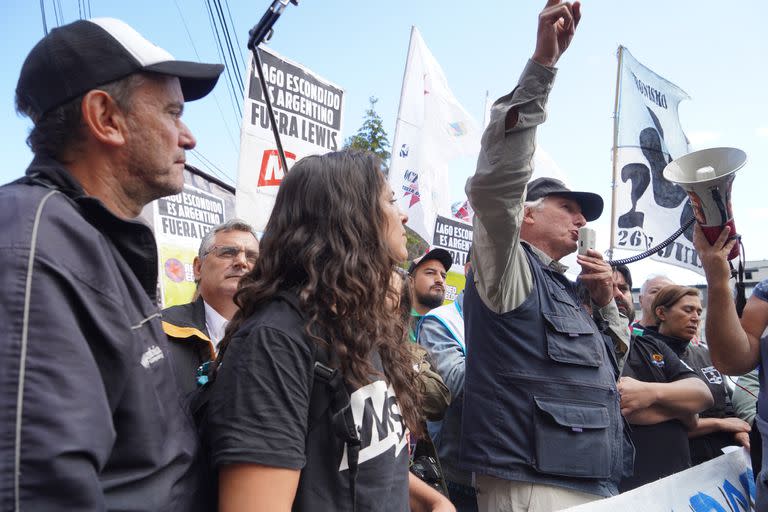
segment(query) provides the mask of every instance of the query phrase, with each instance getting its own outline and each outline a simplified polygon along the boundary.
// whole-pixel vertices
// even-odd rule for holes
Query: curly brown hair
[[[220,362],[230,340],[240,325],[261,306],[270,301],[281,291],[294,290],[307,320],[305,331],[315,342],[329,347],[346,381],[356,386],[362,386],[371,382],[371,377],[380,373],[372,366],[371,355],[376,352],[380,355],[385,376],[394,389],[406,426],[417,435],[421,434],[421,398],[415,384],[412,357],[407,345],[401,342],[407,332],[407,325],[391,306],[399,293],[390,283],[395,260],[384,239],[387,222],[380,200],[386,185],[379,159],[371,153],[341,151],[303,158],[293,166],[282,182],[269,220],[260,244],[260,256],[252,271],[242,279],[234,300],[240,309],[230,323],[219,353]]]

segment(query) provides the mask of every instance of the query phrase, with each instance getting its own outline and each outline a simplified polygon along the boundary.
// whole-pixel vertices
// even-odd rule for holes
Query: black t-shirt
[[[635,458],[634,475],[621,481],[619,487],[621,493],[688,468],[691,464],[686,427],[679,420],[671,420],[652,425],[631,425],[631,436],[636,448]],[[666,383],[697,376],[666,344],[647,332],[643,335],[632,340],[629,354],[622,375],[646,382]]]
[[[294,307],[283,299],[275,299],[258,311],[242,325],[230,343],[213,387],[207,411],[209,422],[207,436],[211,447],[213,464],[217,467],[234,463],[251,463],[302,471],[293,507],[295,511],[346,511],[352,509],[348,463],[345,443],[335,435],[328,410],[309,428],[310,401],[313,386],[324,385],[314,378],[313,370],[317,345],[304,334],[304,319]],[[408,511],[408,456],[406,432],[392,387],[379,376],[370,383],[358,389],[349,389],[351,407],[361,442],[356,483],[357,511]],[[382,368],[377,354],[372,362],[376,368]]]

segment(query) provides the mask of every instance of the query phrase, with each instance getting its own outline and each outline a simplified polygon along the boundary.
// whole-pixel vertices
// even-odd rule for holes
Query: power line
[[[56,0],[56,4],[57,3],[61,21],[61,24],[65,24],[66,22],[64,17],[64,13],[62,7],[61,2],[60,0]]]
[[[214,90],[213,97],[213,101],[216,102],[216,109],[218,110],[227,133],[227,135],[236,153],[238,150],[236,142],[235,144],[235,139],[232,135],[232,128],[228,122],[226,117],[224,117],[224,112],[221,108],[221,103],[219,103],[219,97]],[[179,4],[178,0],[173,0],[176,5],[176,10],[179,11],[179,17],[181,18],[181,22],[184,26],[184,30],[187,34],[187,39],[189,39],[189,44],[192,45],[192,51],[194,51],[198,61],[202,61],[195,45],[195,41],[192,37],[192,35],[189,31],[189,27]]]
[[[51,2],[53,9],[54,13],[54,17],[56,21],[56,25],[57,27],[61,26],[61,22],[60,20],[56,2],[56,0],[51,0]]]
[[[78,9],[79,19],[83,19],[82,4],[82,0],[78,0]]]
[[[232,75],[231,66],[225,66],[226,73],[225,77],[229,86],[231,101],[238,119],[242,119],[242,111],[235,84]],[[212,9],[210,4],[210,0],[206,0],[206,5],[209,15],[209,20],[217,42],[217,48],[222,61],[226,62],[227,60],[224,54],[223,47],[219,33],[218,27],[216,24]]]
[[[240,61],[236,54],[230,33],[229,24],[225,18],[222,6],[220,0],[213,0],[218,15],[219,21],[222,27],[222,31],[227,48],[229,52],[230,60],[235,72],[235,76],[240,90],[244,90],[244,86]]]
[[[224,115],[217,95],[214,90],[213,97],[218,111],[226,128],[226,132],[235,152],[238,152],[238,147],[232,134],[231,127]],[[197,50],[182,11],[178,3],[178,0],[173,0],[176,6],[184,27],[189,41],[198,60],[199,61],[203,61],[202,60]]]
[[[239,48],[243,48],[243,47],[240,43],[236,30],[234,30],[235,26],[234,22],[233,21],[230,9],[228,0],[225,0],[225,4],[227,11],[229,19],[229,22],[233,28],[233,31],[235,35],[235,41],[238,49]]]
[[[199,161],[215,175],[224,181],[230,183],[234,185],[235,182],[223,171],[207,158],[203,155],[196,149],[192,149],[191,154],[195,156]]]
[[[44,33],[47,37],[48,33],[48,30],[46,20],[44,4],[44,0],[40,0],[40,5],[42,21],[43,26],[44,30]]]

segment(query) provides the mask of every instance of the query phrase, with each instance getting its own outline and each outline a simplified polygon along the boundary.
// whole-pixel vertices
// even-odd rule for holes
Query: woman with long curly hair
[[[416,386],[412,356],[403,340],[407,327],[391,306],[399,292],[390,285],[393,265],[406,259],[405,215],[396,207],[392,192],[380,170],[380,161],[371,154],[342,151],[303,159],[294,165],[283,181],[261,243],[261,256],[251,273],[242,279],[235,301],[240,309],[232,321],[222,345],[207,411],[207,435],[213,463],[219,473],[219,510],[310,511],[355,511],[452,510],[446,499],[408,473],[407,430],[421,435],[421,399]]]

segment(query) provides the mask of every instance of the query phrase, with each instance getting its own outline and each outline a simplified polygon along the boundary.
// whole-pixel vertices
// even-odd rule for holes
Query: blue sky
[[[750,259],[768,258],[768,239],[762,230],[768,219],[768,206],[762,198],[763,173],[768,167],[768,101],[766,97],[768,41],[762,21],[763,4],[753,1],[716,2],[620,1],[597,0],[584,2],[582,21],[572,46],[560,62],[557,81],[550,97],[548,122],[539,129],[539,143],[561,168],[571,187],[593,191],[610,199],[612,126],[617,46],[622,43],[640,61],[684,90],[693,98],[680,106],[682,124],[694,147],[735,146],[747,151],[749,163],[737,176],[734,186],[735,217]],[[416,25],[443,69],[457,98],[478,121],[482,121],[486,89],[493,98],[511,91],[534,46],[538,11],[545,2],[497,0],[473,3],[444,0],[403,1],[301,0],[299,7],[289,6],[277,24],[271,47],[345,89],[344,138],[358,129],[370,95],[380,98],[377,107],[392,141],[411,24]],[[178,58],[220,62],[204,0],[90,0],[92,15],[119,17]],[[0,107],[4,121],[0,125],[5,161],[0,172],[0,183],[22,175],[31,155],[24,142],[30,124],[14,112],[13,93],[24,56],[43,34],[39,1],[4,0],[0,5],[0,21],[6,45],[0,54]],[[185,120],[198,138],[198,151],[235,181],[240,129],[223,79],[211,96],[186,106]],[[265,11],[268,1],[228,0],[241,46],[246,43],[247,33]],[[643,263],[632,266],[636,282],[649,272],[666,272],[684,283],[702,281],[695,274]],[[466,177],[474,170],[472,159],[452,169],[451,184],[458,200]],[[78,0],[58,0],[66,22],[78,18]],[[609,225],[607,215],[593,226],[598,230],[598,249],[607,249]],[[52,0],[44,0],[49,28],[56,25]],[[192,155],[189,162],[204,168]]]

